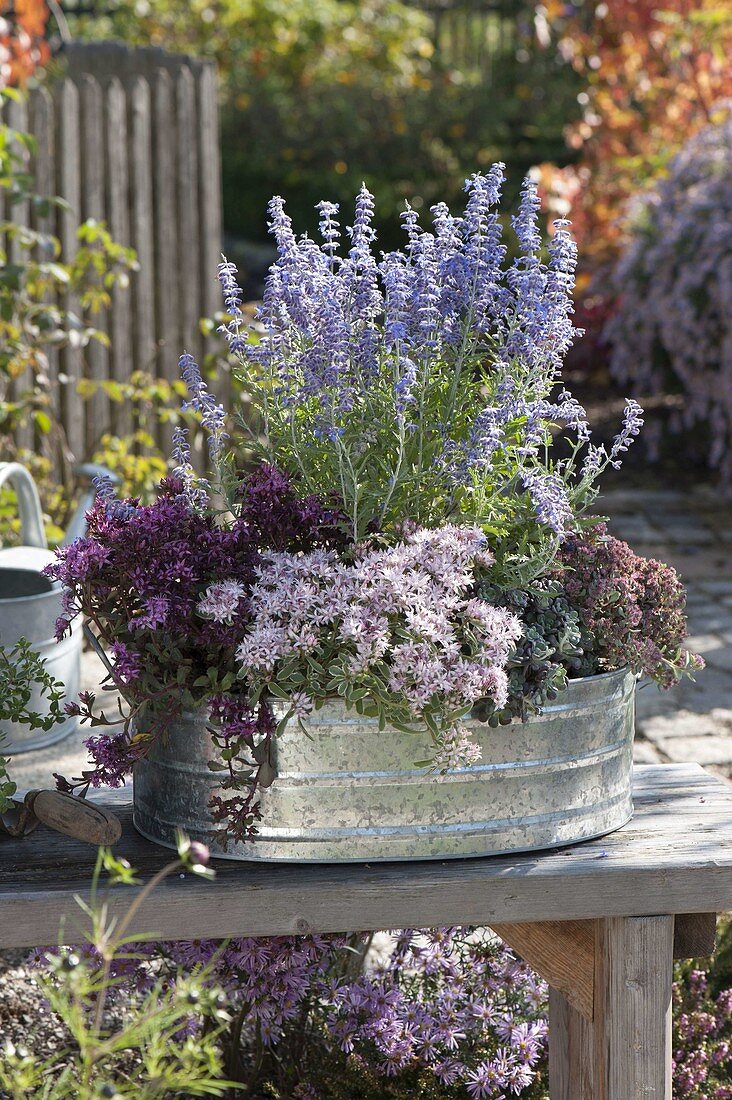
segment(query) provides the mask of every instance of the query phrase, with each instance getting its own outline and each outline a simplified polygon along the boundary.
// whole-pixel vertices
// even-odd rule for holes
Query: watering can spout
[[[68,545],[76,539],[84,536],[86,529],[86,513],[93,504],[96,493],[94,478],[105,477],[114,485],[119,485],[121,479],[103,466],[89,463],[76,467],[76,474],[82,481],[82,491],[75,511],[71,519],[65,535],[62,541],[62,545]]]

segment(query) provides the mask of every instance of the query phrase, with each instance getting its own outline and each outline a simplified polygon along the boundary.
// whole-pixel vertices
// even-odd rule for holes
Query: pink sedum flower
[[[326,698],[339,683],[345,691],[358,690],[361,700],[378,685],[377,695],[388,700],[386,718],[430,727],[442,769],[474,761],[480,753],[462,728],[455,727],[455,714],[466,713],[479,699],[489,698],[501,709],[507,698],[506,662],[522,628],[517,616],[474,597],[476,571],[492,561],[480,529],[446,526],[435,530],[417,529],[395,546],[382,549],[360,548],[354,562],[345,563],[333,552],[322,550],[305,553],[274,552],[266,555],[251,592],[253,616],[236,651],[243,675],[252,687],[273,682],[290,695],[292,705],[299,696]]]
[[[200,615],[219,623],[230,625],[238,612],[240,600],[246,595],[246,589],[244,585],[232,578],[209,585],[204,594],[197,603],[197,610]]]

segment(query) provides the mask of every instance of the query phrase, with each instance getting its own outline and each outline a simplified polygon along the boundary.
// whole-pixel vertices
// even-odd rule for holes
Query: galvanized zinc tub
[[[65,685],[67,699],[76,699],[79,689],[82,622],[80,616],[72,625],[70,634],[59,643],[54,640],[55,623],[62,611],[62,586],[41,575],[38,568],[0,567],[0,645],[12,648],[22,636],[29,641],[33,650],[44,659],[48,673]],[[78,726],[77,718],[70,717],[46,731],[7,721],[0,721],[0,734],[7,736],[2,748],[14,755],[52,745],[72,733]],[[34,687],[26,709],[46,715],[49,710],[48,699],[42,695],[38,687]],[[32,550],[39,558],[46,554],[50,562],[54,554],[41,550]]]
[[[205,767],[213,753],[204,710],[172,723],[165,743],[158,743],[134,771],[134,823],[141,835],[173,848],[176,828],[210,845],[215,856],[228,859],[298,862],[356,862],[474,857],[552,848],[603,835],[624,825],[632,815],[631,778],[635,677],[626,670],[574,681],[539,717],[495,729],[474,720],[469,725],[482,750],[482,762],[438,776],[412,764],[430,756],[430,738],[378,729],[378,723],[346,710],[341,702],[328,703],[308,720],[309,739],[292,723],[275,743],[276,780],[261,795],[262,818],[254,841],[230,844],[226,852],[215,837],[206,805],[217,788],[216,774]]]

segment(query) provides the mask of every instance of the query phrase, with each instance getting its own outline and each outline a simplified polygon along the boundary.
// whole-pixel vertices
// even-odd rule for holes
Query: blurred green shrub
[[[348,205],[363,179],[370,185],[385,224],[382,236],[385,247],[393,246],[404,197],[418,206],[456,199],[466,175],[502,158],[517,192],[521,175],[540,160],[567,161],[562,128],[578,116],[579,77],[561,58],[555,46],[537,41],[532,0],[517,3],[509,15],[492,15],[490,24],[462,22],[464,34],[481,35],[486,59],[481,66],[459,62],[434,49],[432,18],[415,6],[395,0],[198,0],[183,6],[175,0],[111,0],[105,16],[72,18],[74,30],[92,39],[107,36],[215,59],[221,75],[225,222],[228,231],[250,238],[264,238],[266,203],[273,193],[283,193],[296,224],[315,226],[314,204],[324,196]]]

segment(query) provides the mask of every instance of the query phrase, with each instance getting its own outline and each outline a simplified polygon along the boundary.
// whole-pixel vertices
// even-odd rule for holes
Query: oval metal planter
[[[494,729],[475,720],[469,724],[482,750],[481,763],[438,776],[412,764],[430,755],[430,738],[379,729],[376,721],[362,718],[339,702],[327,704],[308,719],[309,739],[293,723],[275,743],[277,779],[261,795],[262,820],[253,841],[230,844],[226,852],[214,835],[206,806],[217,785],[216,775],[205,764],[213,756],[204,710],[172,723],[165,743],[158,742],[134,771],[134,824],[146,838],[173,847],[176,827],[209,844],[215,856],[232,859],[301,862],[357,862],[475,857],[552,848],[599,836],[623,826],[632,816],[631,779],[635,676],[625,670],[573,681],[540,716]]]

